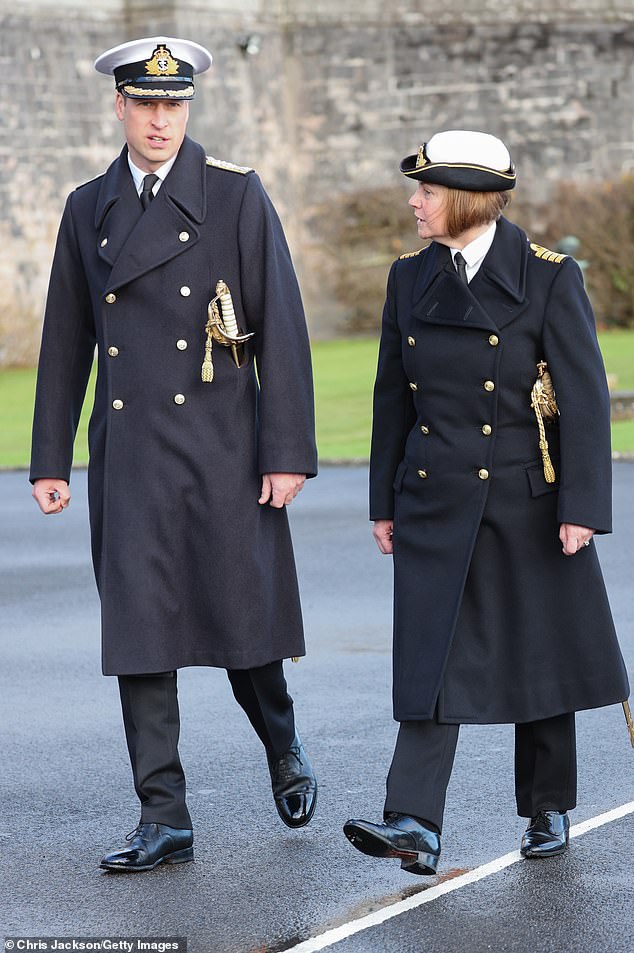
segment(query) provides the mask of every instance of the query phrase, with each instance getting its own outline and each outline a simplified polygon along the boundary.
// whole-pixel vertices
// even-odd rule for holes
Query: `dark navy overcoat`
[[[490,251],[468,287],[458,279],[448,247],[433,243],[420,253],[394,262],[389,277],[375,390],[370,486],[371,519],[394,519],[395,616],[394,621],[394,715],[399,721],[431,718],[437,710],[440,721],[485,723],[529,721],[621,701],[628,696],[628,685],[594,544],[567,558],[557,534],[563,521],[590,527],[600,533],[611,532],[611,468],[608,391],[591,309],[576,262],[532,246],[521,229],[501,218]],[[549,485],[544,476],[530,394],[540,360],[549,362],[561,417],[547,432],[557,480]]]
[[[64,210],[51,277],[39,366],[33,439],[31,479],[42,477],[69,479],[75,430],[97,344],[99,365],[95,402],[90,423],[89,497],[93,558],[102,607],[103,669],[106,674],[152,673],[195,664],[245,669],[305,652],[294,560],[286,512],[257,502],[264,472],[316,473],[311,367],[308,339],[299,291],[279,219],[254,171],[223,168],[207,160],[201,146],[186,137],[171,170],[148,210],[143,212],[128,166],[126,147],[104,175],[72,192]],[[228,348],[214,344],[214,382],[201,382],[208,303],[220,278],[229,286],[239,327],[255,333],[241,368],[234,365]]]

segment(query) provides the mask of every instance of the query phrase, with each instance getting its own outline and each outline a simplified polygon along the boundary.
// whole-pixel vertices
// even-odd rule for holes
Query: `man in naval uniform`
[[[105,856],[100,865],[108,870],[137,871],[193,859],[192,823],[185,800],[185,779],[178,752],[177,669],[194,665],[225,667],[235,696],[265,746],[276,809],[287,827],[298,828],[310,822],[318,793],[315,776],[296,730],[281,660],[304,655],[302,619],[286,507],[317,469],[309,344],[297,281],[279,219],[255,172],[211,157],[185,134],[195,75],[211,66],[211,53],[194,42],[156,36],[124,44],[101,54],[94,67],[116,79],[115,111],[127,139],[121,153],[104,174],[74,190],[66,202],[52,268],[39,363],[30,476],[35,499],[44,513],[58,513],[68,506],[73,443],[96,346],[100,368],[90,426],[89,502],[94,569],[102,605],[103,674],[118,676],[126,737],[141,812],[139,825],[126,846]]]

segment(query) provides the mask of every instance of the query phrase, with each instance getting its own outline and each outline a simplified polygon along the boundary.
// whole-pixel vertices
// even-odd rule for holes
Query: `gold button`
[[[412,391],[417,391],[418,388],[416,383],[414,382],[410,382],[409,385]]]
[[[190,237],[189,233],[186,231],[182,231],[179,235],[178,237],[180,242],[184,242],[183,243],[188,241]]]
[[[499,339],[497,335],[493,334],[491,334],[488,339],[490,345],[494,347],[498,345],[499,343]]]
[[[106,295],[105,300],[108,304],[112,304],[116,302],[116,296],[114,293],[110,293]]]
[[[429,428],[425,425],[421,425],[420,429],[421,431],[424,435],[428,435],[430,431],[429,432]]]
[[[176,394],[174,397],[174,401],[177,405],[181,405],[184,404],[186,399],[184,395],[180,394]]]
[[[124,402],[120,399],[117,399],[113,400],[112,405],[113,409],[117,410],[121,410],[124,406]]]
[[[108,348],[108,352],[107,352],[109,356],[114,357],[118,356],[119,352],[119,350],[116,346],[112,346]]]
[[[479,478],[482,480],[487,480],[489,477],[489,472],[486,468],[481,468],[478,473]]]
[[[492,432],[492,427],[488,424],[486,424],[481,427],[482,432],[485,436],[489,436]]]
[[[185,285],[180,288],[180,292],[181,296],[186,297],[188,297],[191,293],[191,288]]]
[[[187,341],[183,339],[179,339],[176,343],[176,347],[181,351],[186,349],[188,345]]]
[[[422,479],[427,479],[428,475],[427,471],[423,469],[418,469],[417,474],[418,472],[418,476]]]
[[[410,347],[414,347],[416,344],[414,337],[408,335],[407,342]]]
[[[486,380],[483,385],[485,390],[489,392],[491,392],[495,389],[495,385],[493,381],[487,380]]]
[[[101,242],[100,245],[102,248],[106,246],[108,243],[108,238],[106,237],[104,237]]]

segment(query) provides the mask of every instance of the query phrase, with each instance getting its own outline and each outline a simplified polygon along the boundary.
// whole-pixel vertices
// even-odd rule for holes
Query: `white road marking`
[[[383,923],[410,910],[414,909],[461,888],[473,884],[514,864],[523,859],[518,851],[513,851],[473,870],[432,887],[404,900],[395,903],[355,920],[329,930],[318,936],[301,942],[285,949],[284,953],[316,953],[360,932]],[[571,827],[570,838],[578,837],[604,825],[634,813],[634,800],[616,808],[580,823]]]

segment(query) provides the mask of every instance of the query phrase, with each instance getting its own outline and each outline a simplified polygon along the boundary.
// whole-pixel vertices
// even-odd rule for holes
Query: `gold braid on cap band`
[[[466,169],[485,172],[491,175],[498,176],[507,180],[516,180],[516,174],[514,170],[508,171],[500,171],[481,165],[462,163],[436,162],[427,159],[423,155],[423,161],[419,163],[419,159],[421,155],[422,146],[417,156],[416,165],[413,169],[406,170],[402,170],[404,175],[413,175],[424,166],[428,166],[435,169],[439,168],[456,169]]]
[[[180,89],[175,90],[171,89],[156,89],[125,85],[119,90],[130,95],[138,96],[144,98],[148,98],[156,96],[164,97],[181,98],[194,95],[194,87],[190,86]]]

